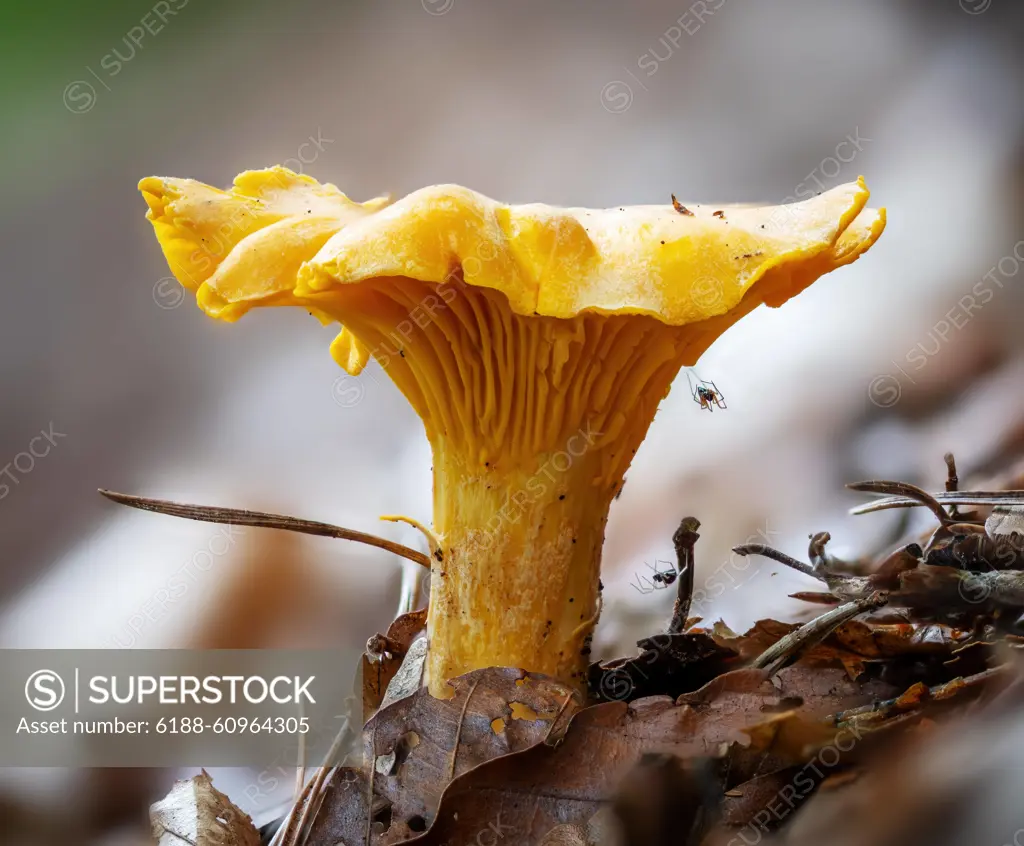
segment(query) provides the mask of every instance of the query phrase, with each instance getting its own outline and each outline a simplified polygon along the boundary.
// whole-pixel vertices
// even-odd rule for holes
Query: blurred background
[[[866,175],[874,204],[889,208],[889,229],[866,259],[831,275],[780,310],[760,309],[725,335],[695,368],[725,394],[729,409],[708,414],[692,402],[684,375],[666,400],[613,508],[605,551],[606,602],[597,657],[629,653],[636,638],[664,625],[672,597],[650,588],[653,569],[673,560],[671,533],[686,513],[700,517],[698,613],[739,629],[764,616],[794,617],[806,608],[786,594],[812,588],[801,575],[729,553],[733,545],[761,540],[803,558],[809,533],[830,530],[834,555],[873,553],[896,535],[898,515],[846,516],[860,499],[842,487],[864,477],[900,478],[936,490],[945,478],[944,451],[955,452],[964,481],[1009,474],[1024,443],[1024,225],[1023,7],[1008,0],[650,2],[445,0],[293,3],[111,0],[93,5],[55,0],[46,4],[0,3],[3,305],[0,309],[0,645],[7,647],[286,646],[359,642],[387,626],[397,607],[402,564],[392,555],[342,542],[217,527],[129,511],[99,498],[98,487],[191,502],[280,511],[376,533],[422,549],[413,530],[377,520],[388,512],[430,521],[430,456],[418,419],[376,365],[346,383],[326,351],[335,329],[315,327],[302,311],[255,312],[234,327],[208,320],[168,277],[135,185],[146,174],[186,176],[227,187],[238,171],[280,163],[336,185],[358,200],[441,182],[459,182],[503,201],[595,206],[668,202],[670,193],[692,202],[787,202]],[[152,785],[107,774],[67,812],[87,814],[97,832]],[[82,774],[21,773],[9,790],[43,803]]]

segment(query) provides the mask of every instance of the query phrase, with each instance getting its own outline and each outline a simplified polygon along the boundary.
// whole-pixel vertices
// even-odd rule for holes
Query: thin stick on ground
[[[766,670],[770,675],[775,673],[788,663],[796,658],[798,653],[820,642],[839,626],[862,613],[886,605],[888,598],[883,592],[876,592],[869,597],[848,602],[814,619],[782,638],[762,653],[753,663],[754,668]]]
[[[953,518],[948,514],[936,498],[922,489],[908,483],[895,481],[877,480],[847,484],[847,487],[852,490],[891,496],[895,495],[918,501],[932,512],[940,524],[944,526],[954,522]]]
[[[301,796],[305,784],[306,768],[306,738],[305,734],[300,734],[298,741],[298,755],[295,790],[295,801],[297,802]],[[301,726],[305,716],[305,712],[304,703],[298,703],[299,721]]]
[[[383,549],[429,569],[431,565],[427,555],[385,538],[325,523],[277,514],[239,509],[189,504],[119,493],[99,488],[99,493],[111,501],[141,510],[203,522],[277,529],[318,536],[348,540]]]
[[[944,459],[947,469],[947,479],[945,485],[946,492],[954,492],[958,491],[959,482],[954,453],[948,452],[944,455]]]
[[[962,491],[929,493],[929,497],[940,505],[979,506],[1024,506],[1024,491],[1015,490],[1011,491]],[[850,515],[860,515],[888,509],[921,507],[926,504],[919,499],[905,496],[888,496],[857,506],[849,510]]]
[[[826,581],[823,573],[815,570],[812,566],[771,547],[761,544],[748,544],[734,547],[733,552],[742,556],[755,555],[761,555],[821,581]]]
[[[970,676],[962,677],[927,688],[927,700],[942,700],[946,691],[965,688],[983,687],[1006,676],[1012,675],[1013,667],[1008,664],[1001,664]],[[838,712],[828,717],[829,721],[838,726],[854,718],[886,710],[899,704],[902,697],[879,701]]]
[[[677,567],[678,579],[677,594],[668,630],[670,634],[682,633],[685,628],[692,599],[695,563],[694,548],[699,536],[698,531],[701,523],[694,517],[685,517],[672,537],[677,556]]]
[[[947,452],[944,456],[944,461],[947,468],[947,479],[945,485],[945,491],[948,493],[954,493],[958,491],[959,485],[959,479],[956,466],[955,457],[952,452]],[[950,514],[955,519],[959,517],[958,509],[956,505],[950,506]]]
[[[296,814],[299,809],[305,807],[311,800],[310,794],[314,783],[310,781],[303,788],[296,797],[287,814],[282,821],[278,829],[267,846],[285,846],[294,840],[295,825],[297,821]]]

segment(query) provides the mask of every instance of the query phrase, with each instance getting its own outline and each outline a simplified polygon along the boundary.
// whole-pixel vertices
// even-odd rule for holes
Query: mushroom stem
[[[597,621],[600,553],[610,503],[680,365],[705,341],[704,326],[667,326],[649,316],[586,314],[566,319],[515,314],[503,294],[470,286],[453,273],[441,292],[410,278],[348,287],[334,295],[332,307],[349,329],[358,334],[423,419],[434,457],[434,533],[441,539],[442,557],[432,556],[428,673],[431,694],[443,698],[453,693],[446,681],[471,671],[492,666],[511,666],[552,676],[582,689],[586,682],[584,644]],[[429,320],[417,321],[410,316],[433,296]]]
[[[430,689],[435,696],[448,696],[447,680],[474,669],[497,665],[520,667],[556,677],[583,689],[586,676],[585,640],[597,622],[599,603],[599,571],[604,528],[616,483],[593,484],[601,457],[599,434],[585,426],[565,440],[564,448],[538,454],[528,467],[479,466],[446,446],[435,449],[435,517],[442,536],[443,560],[433,562],[428,631],[430,647],[428,661]]]

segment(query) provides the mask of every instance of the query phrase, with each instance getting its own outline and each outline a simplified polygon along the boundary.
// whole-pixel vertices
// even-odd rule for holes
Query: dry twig
[[[821,581],[825,581],[824,574],[817,571],[810,565],[793,558],[785,553],[763,544],[748,544],[734,547],[732,551],[742,556],[753,555],[761,555]]]
[[[99,489],[99,493],[114,502],[142,510],[204,522],[278,529],[306,534],[354,541],[389,551],[429,569],[431,561],[427,555],[385,538],[329,524],[284,515],[240,509],[195,505],[125,494]]]
[[[799,652],[819,643],[839,626],[862,613],[882,607],[889,601],[885,593],[875,592],[871,596],[846,603],[815,618],[779,640],[763,652],[753,663],[754,668],[763,669],[771,675],[793,660]]]
[[[698,530],[701,523],[694,517],[686,517],[681,522],[673,537],[677,558],[678,586],[673,612],[668,631],[672,634],[681,633],[685,629],[692,598],[695,562],[694,553],[695,544],[699,537]]]

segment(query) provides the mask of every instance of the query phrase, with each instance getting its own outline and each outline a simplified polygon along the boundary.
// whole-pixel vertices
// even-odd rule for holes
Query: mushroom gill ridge
[[[665,395],[688,347],[689,328],[668,326],[649,316],[584,313],[572,318],[528,317],[511,312],[502,293],[466,285],[454,275],[441,287],[406,277],[393,277],[334,289],[329,306],[322,304],[376,358],[423,419],[429,438],[457,439],[484,461],[521,460],[561,445],[584,424],[601,433],[602,444],[618,440],[634,428],[629,422],[654,410]],[[618,461],[608,463],[607,474],[610,480],[626,468]]]

